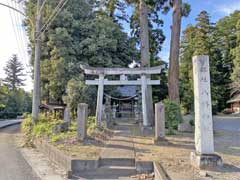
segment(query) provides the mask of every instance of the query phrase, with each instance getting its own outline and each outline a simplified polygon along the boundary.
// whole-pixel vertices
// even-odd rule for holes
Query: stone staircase
[[[80,179],[83,180],[87,179],[102,180],[114,180],[118,179],[131,180],[131,176],[133,176],[137,174],[137,172],[135,166],[135,154],[134,145],[133,141],[131,137],[131,133],[129,128],[129,124],[125,123],[122,124],[120,123],[115,127],[114,134],[113,138],[109,141],[104,150],[101,152],[100,157],[101,157],[99,161],[99,168],[97,169],[81,172]]]

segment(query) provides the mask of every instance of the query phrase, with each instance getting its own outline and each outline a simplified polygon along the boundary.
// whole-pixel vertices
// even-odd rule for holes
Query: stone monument
[[[192,165],[198,168],[203,169],[216,166],[222,165],[222,160],[220,156],[214,153],[214,146],[213,127],[212,112],[211,95],[210,82],[209,61],[209,57],[205,55],[201,56],[197,56],[193,57],[193,67],[194,89],[194,98],[195,120],[195,144],[196,152],[192,152],[190,157]]]
[[[155,104],[155,140],[157,141],[163,139],[165,136],[165,111],[164,104],[161,102]]]
[[[88,113],[88,105],[84,103],[80,103],[79,105],[78,103],[77,116],[77,134],[78,138],[84,140],[87,136],[86,132],[87,126],[86,128],[87,123]]]
[[[66,107],[64,111],[64,122],[66,122],[70,124],[70,108],[68,107]]]

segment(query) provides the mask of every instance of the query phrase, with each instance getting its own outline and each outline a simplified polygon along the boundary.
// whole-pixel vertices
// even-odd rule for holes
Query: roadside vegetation
[[[31,93],[27,92],[22,88],[21,88],[24,84],[25,78],[24,80],[25,75],[23,72],[23,64],[19,61],[17,56],[13,55],[7,62],[5,67],[4,68],[5,73],[7,77],[1,80],[0,78],[0,119],[13,119],[20,115],[21,115],[25,112],[31,112],[32,104],[32,97]]]
[[[57,148],[61,150],[66,154],[72,156],[83,157],[81,156],[87,157],[91,157],[91,155],[95,154],[95,158],[99,153],[100,149],[104,146],[104,141],[110,138],[113,133],[104,126],[96,127],[95,122],[96,118],[92,116],[88,117],[87,130],[87,139],[83,141],[77,138],[77,123],[74,119],[71,124],[66,131],[58,132],[56,130],[56,126],[62,124],[63,120],[55,118],[51,115],[45,116],[40,113],[38,122],[33,126],[31,115],[26,115],[22,123],[21,130],[23,137],[23,146],[28,147],[34,147],[34,142],[40,140],[44,140],[53,145]]]
[[[181,113],[181,109],[178,103],[174,101],[168,100],[170,99],[166,99],[164,100],[165,112],[165,117],[167,132],[168,135],[172,135],[176,133],[173,131],[177,130],[179,124],[183,121]]]

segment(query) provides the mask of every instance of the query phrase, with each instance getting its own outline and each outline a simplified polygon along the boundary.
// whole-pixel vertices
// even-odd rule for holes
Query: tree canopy
[[[237,29],[240,16],[240,11],[236,11],[232,14],[221,19],[215,24],[211,23],[210,16],[206,11],[202,11],[196,19],[197,23],[195,26],[190,25],[184,30],[181,45],[180,75],[181,85],[180,91],[181,97],[181,101],[184,108],[187,112],[193,110],[193,98],[192,65],[192,56],[197,55],[201,55],[205,54],[210,56],[210,65],[211,87],[213,110],[214,113],[222,111],[222,110],[227,107],[226,101],[230,99],[230,90],[229,85],[236,85],[235,87],[240,87],[237,86],[239,78],[235,77],[235,73],[238,73],[239,64],[238,55],[237,56],[239,42],[238,41],[238,31]]]

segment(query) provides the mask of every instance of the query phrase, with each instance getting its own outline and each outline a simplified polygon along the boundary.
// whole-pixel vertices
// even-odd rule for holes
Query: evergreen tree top
[[[3,80],[4,82],[9,88],[14,89],[18,87],[23,86],[24,84],[25,79],[22,78],[26,75],[23,72],[24,69],[22,64],[18,59],[17,55],[16,54],[12,54],[14,55],[7,61],[5,68],[4,66],[5,75],[6,73],[6,78]]]

